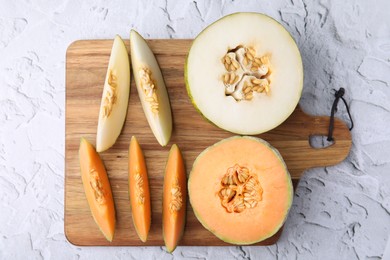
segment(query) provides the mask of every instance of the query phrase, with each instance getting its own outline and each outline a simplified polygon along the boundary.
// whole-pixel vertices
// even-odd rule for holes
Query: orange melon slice
[[[137,139],[133,136],[131,139],[129,150],[129,193],[131,205],[133,223],[135,227],[137,233],[142,242],[146,242],[150,228],[151,222],[151,208],[149,186],[147,170],[143,153]]]
[[[188,186],[190,202],[196,216],[203,226],[225,242],[244,245],[259,242],[272,236],[281,228],[287,216],[292,203],[293,195],[293,189],[290,175],[282,158],[278,151],[265,141],[259,138],[245,137],[232,137],[221,141],[203,151],[196,159],[189,177]]]
[[[86,197],[93,217],[96,223],[108,241],[112,242],[115,230],[115,208],[110,184],[106,170],[100,157],[93,146],[85,139],[81,138],[79,150],[79,155],[81,174],[83,184]]]
[[[185,168],[182,156],[180,150],[176,144],[174,144],[171,149],[168,158],[164,177],[163,198],[163,238],[168,252],[173,252],[175,249],[183,234],[184,230],[186,214],[186,197],[187,193]]]

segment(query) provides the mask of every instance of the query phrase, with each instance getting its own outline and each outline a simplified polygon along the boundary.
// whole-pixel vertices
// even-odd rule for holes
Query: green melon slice
[[[140,34],[131,29],[130,36],[131,58],[133,73],[139,96],[146,117],[150,127],[157,140],[161,146],[166,146],[170,139],[172,131],[172,119],[170,103],[167,91],[160,68],[152,51],[146,42]]]
[[[126,46],[121,37],[117,35],[114,40],[108,65],[107,72],[104,85],[98,121],[98,125],[96,141],[96,152],[102,152],[110,148],[116,141],[120,134],[125,121],[127,112],[130,89],[130,62]]]

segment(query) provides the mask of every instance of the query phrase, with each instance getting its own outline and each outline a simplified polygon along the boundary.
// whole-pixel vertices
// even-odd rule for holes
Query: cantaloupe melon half
[[[276,233],[282,226],[287,216],[292,203],[293,195],[293,189],[290,175],[282,158],[276,149],[262,139],[251,137],[232,137],[221,141],[203,151],[197,158],[190,173],[188,183],[189,199],[195,215],[205,228],[209,230],[222,240],[229,243],[242,245],[255,243],[267,239]]]
[[[285,28],[275,20],[265,15],[257,13],[236,13],[227,16],[210,25],[197,36],[190,49],[185,66],[185,77],[188,94],[197,110],[206,118],[219,127],[228,131],[240,134],[259,134],[272,129],[282,123],[294,110],[300,98],[303,85],[303,69],[300,53],[294,40]]]

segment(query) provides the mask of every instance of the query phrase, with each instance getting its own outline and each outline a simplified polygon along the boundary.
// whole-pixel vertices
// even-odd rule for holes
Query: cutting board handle
[[[329,146],[321,148],[316,148],[311,146],[310,141],[311,136],[323,136],[327,139],[330,118],[327,116],[309,116],[310,120],[311,127],[307,128],[307,136],[308,140],[306,149],[302,152],[306,154],[306,155],[310,162],[314,163],[307,168],[317,167],[321,167],[333,165],[337,164],[343,161],[348,155],[352,144],[351,139],[351,134],[349,129],[345,122],[339,119],[335,118],[334,124],[333,141]]]
[[[292,178],[296,180],[300,178],[306,170],[315,167],[321,167],[334,165],[339,163],[345,159],[348,155],[351,147],[351,134],[347,126],[342,120],[335,118],[334,123],[334,130],[333,134],[334,140],[332,144],[323,148],[315,148],[310,145],[310,140],[311,136],[327,136],[330,118],[327,116],[314,116],[304,113],[298,105],[294,112],[284,123],[274,130],[262,136],[265,140],[271,140],[271,144],[277,148],[284,158]],[[282,136],[289,136],[284,140]],[[276,133],[278,137],[272,136]]]

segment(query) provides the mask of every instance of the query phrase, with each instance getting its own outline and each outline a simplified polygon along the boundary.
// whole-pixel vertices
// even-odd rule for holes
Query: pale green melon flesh
[[[255,13],[237,13],[225,17],[212,24],[200,33],[194,41],[190,49],[185,66],[185,75],[187,91],[194,105],[203,116],[219,127],[231,132],[242,134],[257,134],[265,132],[276,127],[289,117],[297,105],[301,95],[303,84],[303,70],[301,56],[296,44],[290,34],[277,22],[266,15]],[[270,95],[256,93],[251,101],[237,101],[230,96],[225,96],[225,88],[221,79],[226,70],[221,60],[228,51],[240,45],[254,47],[260,55],[270,54],[270,60],[272,72],[270,76]]]

